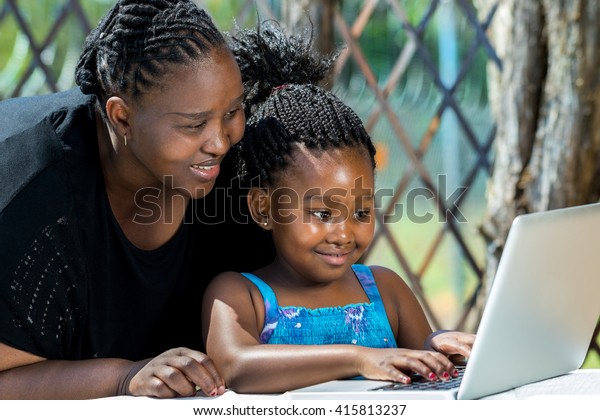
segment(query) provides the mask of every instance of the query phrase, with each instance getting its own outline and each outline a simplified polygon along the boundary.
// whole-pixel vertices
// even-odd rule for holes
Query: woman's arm
[[[122,359],[94,359],[74,361],[58,360],[47,360],[0,343],[0,399],[88,399],[124,395],[167,397],[195,395],[197,385],[208,395],[216,395],[224,392],[224,386],[211,361],[203,353],[183,348],[170,350],[152,359],[135,362]]]
[[[86,399],[106,397],[119,395],[118,390],[134,363],[117,359],[96,359],[94,360],[72,361],[62,361],[54,360],[38,362],[0,372],[0,398],[5,399]]]
[[[0,372],[8,369],[46,360],[42,357],[38,356],[31,353],[16,349],[5,344],[0,341]]]
[[[39,356],[13,348],[0,342],[0,398],[5,399],[83,399],[104,397],[118,395],[119,386],[123,384],[134,363],[117,359],[103,359],[79,361],[69,361],[47,360]]]
[[[258,337],[264,315],[263,304],[260,292],[240,275],[236,273],[225,273],[215,279],[207,289],[202,307],[203,336],[208,353],[223,376],[227,386],[238,392],[253,393],[281,392],[326,381],[362,375],[368,378],[401,382],[410,382],[408,373],[417,372],[427,377],[433,372],[440,378],[446,372],[453,375],[454,367],[443,355],[433,352],[403,349],[379,349],[350,345],[282,345],[260,344]]]

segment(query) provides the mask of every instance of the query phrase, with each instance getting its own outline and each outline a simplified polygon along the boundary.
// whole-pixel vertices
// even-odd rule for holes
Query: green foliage
[[[19,8],[16,12],[9,7],[8,3],[4,3],[0,21],[0,99],[12,96],[30,95],[65,89],[73,85],[73,70],[85,37],[113,2],[112,0],[88,0],[81,2],[87,21],[81,21],[79,17],[69,6],[70,1],[44,0],[17,2]],[[25,29],[18,23],[17,12],[22,18],[26,25]],[[41,64],[33,52],[41,51]],[[66,16],[62,16],[66,9]]]
[[[599,369],[600,367],[600,356],[598,353],[590,351],[587,356],[583,364],[582,368],[589,369]]]
[[[102,15],[113,4],[115,0],[88,0],[79,2],[88,21],[80,22],[80,17],[71,10],[59,29],[46,46],[46,39],[66,5],[71,4],[69,0],[38,0],[18,3],[20,13],[27,24],[37,48],[44,46],[42,60],[48,71],[44,72],[38,66],[27,37],[17,23],[13,10],[5,2],[0,27],[0,98],[40,93],[67,88],[73,84],[72,71],[82,43],[90,28],[95,26]],[[384,81],[388,78],[398,56],[409,40],[411,36],[387,2],[379,2],[358,41],[373,71],[380,80]],[[258,15],[253,2],[246,0],[205,0],[204,4],[220,29],[230,31],[236,25],[246,27],[254,24]],[[479,96],[479,101],[488,101],[485,92],[485,56],[479,52],[473,70],[469,72],[465,90]],[[405,0],[400,2],[411,26],[418,27],[428,15],[429,1]],[[421,37],[423,43],[431,53],[433,60],[437,62],[437,26],[434,14]],[[359,0],[346,0],[341,3],[342,13],[348,22],[353,22],[366,3]],[[475,36],[463,17],[457,12],[461,49],[471,46]],[[342,86],[348,85],[356,71],[356,64],[349,61],[339,82]],[[421,60],[413,60],[408,71],[408,75],[426,71]],[[400,81],[399,90],[412,89],[409,76]],[[430,87],[426,86],[418,95],[429,95]],[[338,34],[338,45],[343,43]]]

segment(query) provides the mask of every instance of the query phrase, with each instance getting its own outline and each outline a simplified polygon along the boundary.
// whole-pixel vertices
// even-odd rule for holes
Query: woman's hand
[[[417,373],[429,380],[447,380],[458,375],[456,368],[445,355],[434,351],[415,350],[399,348],[393,349],[387,348],[383,349],[375,348],[356,348],[359,353],[359,374],[368,379],[391,381],[406,383],[411,383],[410,373]]]
[[[169,350],[150,360],[145,362],[141,368],[134,368],[130,374],[131,379],[129,383],[125,385],[127,394],[137,396],[152,396],[162,398],[166,398],[182,396],[192,396],[196,394],[197,387],[207,395],[212,396],[223,394],[225,390],[224,382],[210,358],[201,352],[185,348],[178,348]]]
[[[459,355],[467,359],[470,357],[471,352],[476,335],[458,331],[439,331],[431,334],[426,341],[426,347],[441,353],[449,357]]]

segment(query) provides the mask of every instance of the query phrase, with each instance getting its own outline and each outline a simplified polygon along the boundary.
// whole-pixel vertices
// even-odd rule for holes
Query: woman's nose
[[[231,145],[230,137],[224,125],[222,124],[215,124],[215,127],[208,134],[208,139],[202,144],[201,149],[205,152],[216,156],[220,156],[226,154],[230,148],[232,144]]]

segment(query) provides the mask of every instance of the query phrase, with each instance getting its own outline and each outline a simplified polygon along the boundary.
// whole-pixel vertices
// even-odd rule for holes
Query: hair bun
[[[278,22],[273,20],[265,20],[252,29],[239,30],[236,34],[231,36],[231,48],[239,64],[244,85],[246,89],[246,101],[248,108],[263,101],[275,89],[292,84],[312,84],[317,85],[322,81],[337,57],[339,52],[326,56],[318,55],[312,47],[313,37],[312,31],[308,37],[294,35],[288,36]]]

